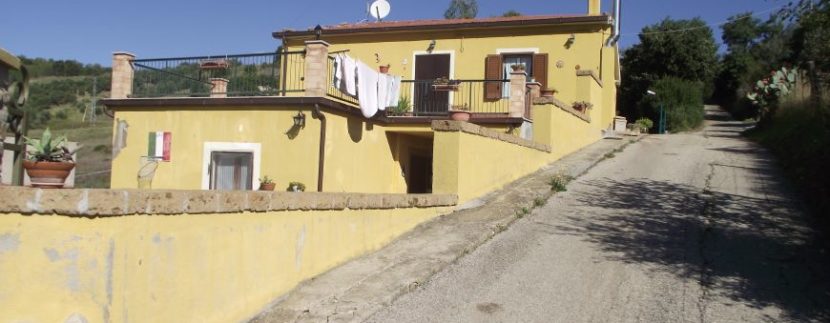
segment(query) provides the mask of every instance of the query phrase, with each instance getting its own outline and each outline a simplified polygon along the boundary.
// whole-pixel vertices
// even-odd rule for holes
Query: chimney
[[[588,0],[588,15],[600,15],[601,11],[601,0]]]

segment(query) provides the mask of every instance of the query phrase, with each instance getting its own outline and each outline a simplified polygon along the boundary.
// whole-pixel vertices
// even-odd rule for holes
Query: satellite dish
[[[385,0],[376,0],[371,4],[369,8],[369,12],[372,16],[378,20],[381,20],[386,17],[390,13],[391,7],[389,3]]]

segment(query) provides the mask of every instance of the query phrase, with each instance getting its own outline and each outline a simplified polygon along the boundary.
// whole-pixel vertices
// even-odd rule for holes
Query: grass
[[[830,194],[830,149],[830,113],[803,106],[783,106],[772,121],[747,133],[749,137],[770,149],[773,153],[789,178],[796,186],[815,214],[822,216],[826,226],[830,223],[830,202],[827,198]]]
[[[567,191],[567,184],[574,178],[565,174],[560,173],[553,176],[549,182],[552,190],[556,192],[562,192]]]

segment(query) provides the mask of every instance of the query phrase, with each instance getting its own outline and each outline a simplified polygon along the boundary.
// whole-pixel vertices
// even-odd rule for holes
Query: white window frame
[[[416,57],[420,55],[445,54],[450,54],[450,64],[449,79],[455,79],[455,50],[434,50],[430,52],[428,51],[413,51],[412,60],[411,76],[410,80],[415,80],[416,67]],[[412,106],[414,111],[414,103],[415,83],[412,83],[411,86],[410,93],[412,93],[410,100],[410,106]],[[454,93],[449,91],[449,97],[448,99],[451,104],[453,101]]]
[[[204,142],[203,147],[202,188],[204,190],[210,190],[210,175],[209,173],[211,161],[211,154],[214,152],[235,152],[252,153],[253,164],[252,177],[252,189],[256,189],[260,184],[259,180],[260,176],[261,156],[261,143],[229,142]]]

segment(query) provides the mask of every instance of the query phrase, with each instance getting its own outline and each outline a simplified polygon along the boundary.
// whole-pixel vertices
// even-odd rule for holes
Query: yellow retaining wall
[[[435,130],[434,175],[433,190],[437,193],[448,193],[457,194],[461,202],[467,201],[485,194],[537,170],[544,165],[552,161],[549,147],[467,123],[448,121],[437,121],[432,124]]]
[[[90,218],[55,215],[25,215],[0,212],[0,322],[64,322],[75,313],[90,322],[236,322],[255,316],[267,304],[293,288],[302,281],[322,273],[347,260],[377,249],[419,224],[447,211],[446,207],[427,208],[250,212],[219,214],[136,215]]]

